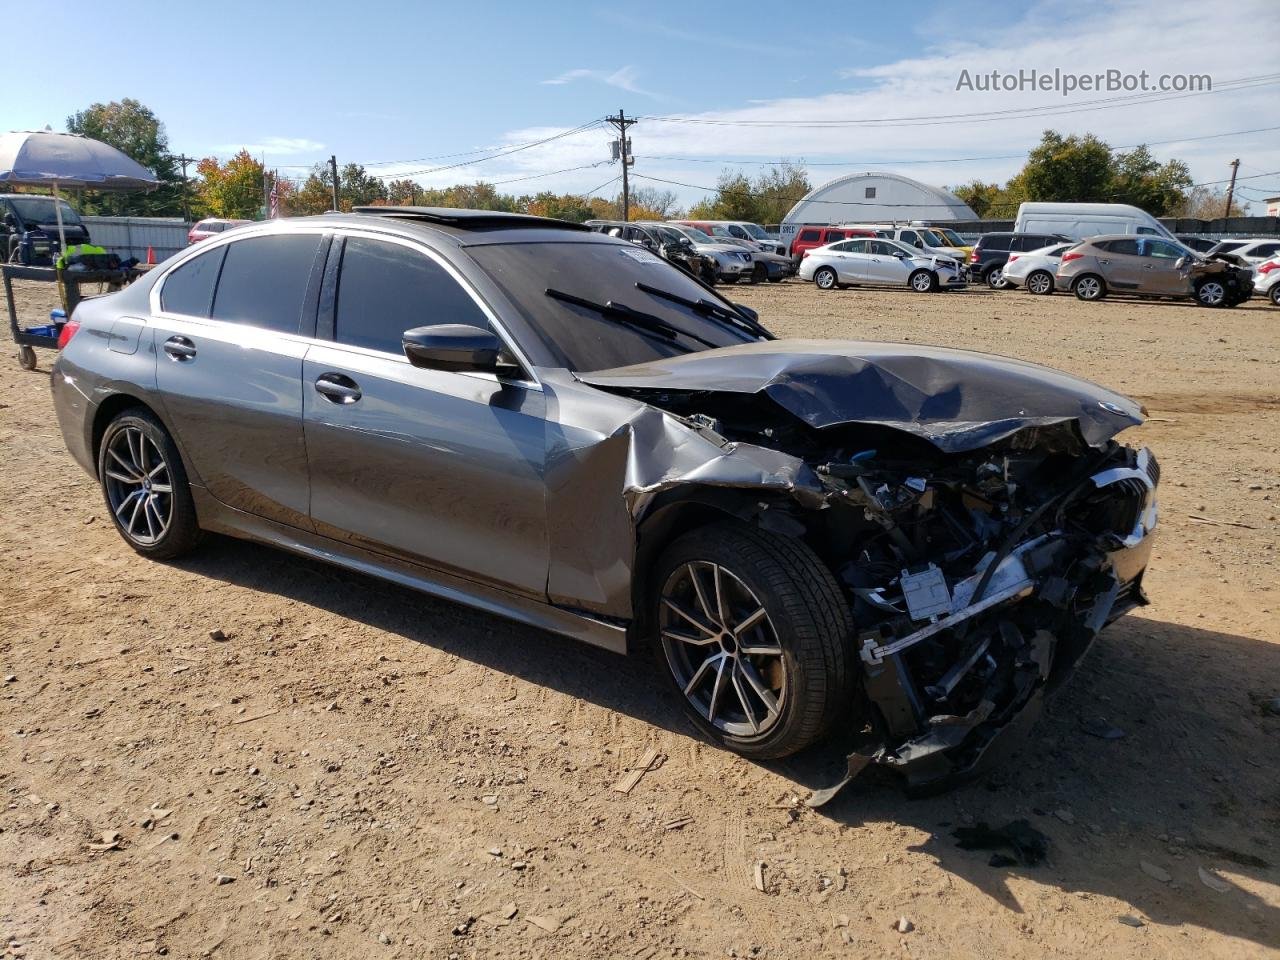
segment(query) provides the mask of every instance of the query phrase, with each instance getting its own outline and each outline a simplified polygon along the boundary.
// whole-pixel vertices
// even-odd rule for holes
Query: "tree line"
[[[209,156],[195,163],[195,177],[184,178],[179,158],[170,149],[164,125],[151,110],[135,99],[93,104],[67,118],[67,130],[110,143],[157,174],[162,186],[150,193],[108,194],[85,191],[79,199],[82,212],[90,214],[254,219],[263,216],[268,192],[274,187],[281,214],[293,216],[323,213],[333,205],[332,174],[327,164],[317,164],[300,180],[279,177],[245,149],[225,161]],[[1022,201],[1120,202],[1137,206],[1156,216],[1212,218],[1222,214],[1225,198],[1222,191],[1193,184],[1187,164],[1181,160],[1157,161],[1144,145],[1125,151],[1114,150],[1092,134],[1066,136],[1048,129],[1019,172],[1003,184],[974,180],[951,189],[982,219],[1011,218]],[[338,169],[338,209],[345,211],[364,205],[411,205],[456,207],[526,213],[580,222],[590,219],[619,219],[622,211],[621,193],[609,198],[546,191],[530,194],[508,194],[485,182],[426,188],[410,179],[384,179],[357,163],[346,163]],[[711,193],[684,211],[674,192],[646,185],[630,191],[630,217],[635,220],[686,218],[778,223],[812,188],[803,163],[781,162],[751,177],[731,167],[722,171]],[[1231,216],[1244,212],[1233,202]]]

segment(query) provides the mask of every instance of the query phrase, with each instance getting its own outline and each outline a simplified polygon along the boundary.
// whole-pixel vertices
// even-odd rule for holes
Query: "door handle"
[[[1099,263],[1104,265],[1108,265],[1110,263],[1109,259],[1099,259],[1098,262]]]
[[[190,339],[182,336],[172,336],[165,341],[163,345],[164,352],[176,361],[183,362],[195,358],[197,349]]]
[[[352,379],[343,375],[334,373],[325,373],[315,381],[315,390],[331,402],[341,404],[348,404],[356,402],[361,398],[362,394],[357,383]]]

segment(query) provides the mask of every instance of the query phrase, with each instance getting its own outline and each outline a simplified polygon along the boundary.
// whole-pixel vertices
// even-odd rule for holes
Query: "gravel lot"
[[[853,289],[828,294],[791,282],[731,290],[782,336],[867,338],[955,345],[1053,364],[1140,398],[1155,419],[1126,437],[1153,446],[1163,466],[1161,539],[1146,583],[1154,604],[1111,627],[1022,749],[988,781],[931,800],[907,801],[891,779],[868,775],[819,814],[797,805],[840,764],[839,743],[782,764],[758,765],[710,747],[684,721],[648,658],[621,658],[272,550],[218,538],[173,566],[139,560],[114,533],[95,486],[66,455],[48,399],[48,350],[33,374],[20,370],[11,344],[0,353],[0,933],[11,955],[33,957],[558,957],[1230,958],[1280,956],[1280,722],[1264,705],[1280,695],[1280,590],[1275,547],[1280,488],[1280,310],[1257,302],[1226,312],[1158,302],[1082,302],[981,289],[933,295]],[[999,825],[1023,817],[1051,838],[1048,860],[1037,867],[991,867],[988,853],[957,850],[951,830],[980,820]],[[650,748],[666,759],[625,795],[611,788]],[[46,289],[19,291],[31,323],[47,315]],[[1081,729],[1104,721],[1126,735],[1104,740]]]

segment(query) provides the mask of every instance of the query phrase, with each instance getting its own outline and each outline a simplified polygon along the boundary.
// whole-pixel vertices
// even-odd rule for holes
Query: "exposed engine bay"
[[[1088,398],[1093,411],[1113,419],[1111,427],[1083,424],[1084,417],[1032,417],[981,422],[963,416],[941,425],[916,419],[908,425],[826,420],[816,427],[795,415],[797,403],[830,412],[833,402],[774,378],[767,389],[752,392],[610,387],[664,409],[728,450],[762,448],[798,458],[794,487],[805,487],[804,496],[760,501],[754,523],[804,539],[836,574],[852,610],[861,681],[855,723],[863,724],[844,780],[809,801],[818,807],[872,762],[901,772],[913,793],[944,789],[978,770],[997,744],[1017,740],[1001,734],[1031,726],[1044,695],[1066,676],[1104,626],[1145,599],[1141,584],[1156,524],[1159,466],[1150,451],[1121,445],[1109,435],[1142,420],[1136,404],[1108,392]]]

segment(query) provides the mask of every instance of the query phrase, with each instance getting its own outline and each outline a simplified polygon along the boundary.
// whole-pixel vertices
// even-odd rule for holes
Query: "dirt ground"
[[[37,372],[20,371],[9,346],[0,358],[0,933],[9,955],[33,957],[560,957],[1223,958],[1280,956],[1280,720],[1263,705],[1280,694],[1280,591],[1275,544],[1280,494],[1280,310],[1258,302],[1225,312],[1157,302],[1081,302],[1016,293],[831,292],[794,282],[732,291],[781,335],[943,343],[1053,364],[1142,399],[1154,419],[1127,437],[1155,448],[1163,465],[1161,536],[1146,584],[1154,603],[1110,628],[1019,752],[986,781],[930,800],[906,800],[891,778],[866,775],[820,813],[797,805],[840,766],[839,743],[780,764],[755,764],[709,746],[685,721],[648,658],[622,658],[272,550],[214,537],[195,556],[170,566],[138,559],[111,529],[95,485],[67,456],[50,408],[47,350]],[[957,850],[951,830],[980,820],[999,825],[1022,817],[1051,838],[1048,860],[1037,867],[990,867],[988,853]],[[624,796],[612,785],[651,748],[666,759]],[[44,290],[20,292],[35,323]],[[1118,740],[1088,735],[1103,722],[1124,732]]]

